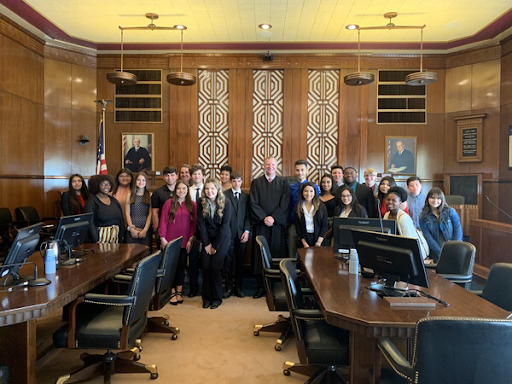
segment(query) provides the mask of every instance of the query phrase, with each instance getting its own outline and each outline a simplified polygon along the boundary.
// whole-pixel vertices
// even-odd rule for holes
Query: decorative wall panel
[[[336,164],[337,160],[336,156],[338,139],[339,87],[339,70],[309,70],[308,75],[309,88],[308,95],[308,119],[307,134],[308,162],[311,171],[308,179],[315,182],[319,182],[321,176],[329,170],[332,165]]]
[[[199,92],[198,96],[199,122],[199,163],[205,167],[207,177],[219,177],[220,173],[220,168],[228,162],[228,119],[229,93],[228,88],[229,70],[212,71],[206,70],[199,70]]]
[[[282,168],[283,126],[283,98],[284,70],[253,70],[254,83],[253,104],[254,121],[252,131],[253,156],[252,163],[252,179],[257,178],[263,174],[262,166],[265,158],[270,157],[276,157],[278,168],[277,172],[280,176]]]

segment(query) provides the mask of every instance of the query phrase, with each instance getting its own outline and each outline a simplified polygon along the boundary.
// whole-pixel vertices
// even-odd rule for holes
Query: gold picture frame
[[[153,148],[154,140],[154,133],[125,132],[120,135],[122,135],[121,146],[122,160],[123,168],[127,168],[136,173],[143,171],[155,171],[155,157]],[[139,148],[136,150],[135,140],[139,139]]]
[[[401,136],[385,136],[385,174],[412,176],[416,175],[417,163],[417,137]]]

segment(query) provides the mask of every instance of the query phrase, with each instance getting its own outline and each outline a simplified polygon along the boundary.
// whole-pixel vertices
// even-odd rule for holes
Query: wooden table
[[[393,309],[374,292],[365,288],[373,280],[363,278],[359,275],[348,274],[348,265],[334,258],[332,247],[317,247],[305,249],[298,249],[299,255],[309,281],[316,294],[327,323],[350,331],[350,346],[351,350],[350,367],[350,383],[360,384],[368,382],[368,368],[374,368],[373,382],[378,382],[380,371],[380,354],[376,342],[378,337],[395,337],[413,339],[416,322],[423,317],[438,316],[480,317],[495,318],[506,318],[509,313],[437,275],[433,271],[428,271],[430,289],[412,286],[448,302],[451,306],[445,307],[438,303],[434,310],[418,309]]]
[[[148,254],[148,247],[136,244],[86,244],[85,249],[93,249],[95,253],[87,253],[84,261],[72,266],[59,268],[56,274],[46,276],[53,283],[42,287],[15,287],[11,292],[0,292],[0,362],[9,365],[10,373],[10,383],[36,383],[36,320],[60,308],[111,278],[116,274],[128,267]],[[39,276],[45,276],[42,258],[38,254],[34,254],[28,259],[37,263],[39,271]],[[33,266],[24,266],[21,271],[22,276],[32,274]]]

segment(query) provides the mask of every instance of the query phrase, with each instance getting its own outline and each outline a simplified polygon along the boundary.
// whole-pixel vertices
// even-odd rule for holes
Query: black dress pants
[[[231,290],[233,287],[233,280],[234,282],[234,286],[240,289],[242,288],[243,270],[243,265],[245,253],[246,245],[248,243],[241,243],[239,238],[235,238],[231,241],[229,249],[226,256],[225,263],[224,273],[225,278],[226,290]]]
[[[200,253],[196,250],[192,249],[189,254],[188,275],[189,279],[190,291],[198,293],[199,289],[199,269]]]
[[[214,255],[208,255],[203,248],[201,257],[202,261],[203,285],[202,290],[202,298],[203,302],[209,301],[210,302],[222,302],[223,293],[222,286],[222,272],[224,264],[224,260],[230,245],[229,241],[225,241]]]
[[[187,253],[186,248],[181,248],[180,251],[178,263],[173,285],[173,287],[179,286],[183,286],[184,282],[185,272],[187,257]]]

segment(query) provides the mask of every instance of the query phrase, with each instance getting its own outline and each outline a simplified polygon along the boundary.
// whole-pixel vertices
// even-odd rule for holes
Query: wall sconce
[[[83,135],[82,135],[78,141],[80,144],[81,145],[87,145],[90,141],[87,136]]]

